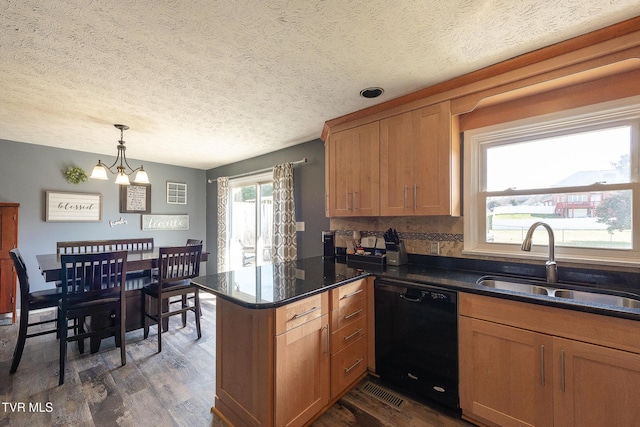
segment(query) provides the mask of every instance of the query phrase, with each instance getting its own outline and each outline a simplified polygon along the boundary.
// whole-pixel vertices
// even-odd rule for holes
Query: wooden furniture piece
[[[459,200],[460,196],[459,179],[459,143],[452,133],[452,121],[449,100],[441,103],[380,120],[380,212],[382,216],[449,215],[460,215]]]
[[[26,339],[51,333],[56,333],[57,329],[56,325],[58,319],[54,316],[52,319],[29,323],[29,317],[31,310],[36,310],[57,307],[61,296],[61,287],[41,291],[31,292],[27,270],[23,258],[17,248],[10,251],[10,256],[13,262],[19,280],[21,305],[19,330],[18,337],[11,364],[10,373],[15,373],[19,365],[25,345]],[[51,328],[34,332],[29,332],[29,328],[51,323],[55,324]]]
[[[450,100],[377,120],[373,118],[358,121],[351,127],[328,135],[325,152],[327,200],[326,205],[327,216],[393,216],[460,215],[460,144],[457,129],[457,120],[452,120]],[[357,125],[364,121],[369,123]]]
[[[116,336],[116,343],[120,348],[122,365],[126,365],[125,334],[125,284],[127,269],[127,252],[123,251],[88,254],[61,255],[62,285],[62,298],[59,303],[58,318],[58,328],[60,339],[60,363],[59,386],[64,383],[67,342],[77,340],[81,354],[84,348],[83,342],[85,338],[96,336],[101,338],[112,335]],[[94,323],[83,324],[86,317],[108,316],[113,320],[112,324],[96,330]],[[68,336],[68,320],[74,320],[74,332],[73,336]]]
[[[122,239],[100,240],[92,240],[57,242],[56,247],[56,254],[62,254],[89,253],[120,251],[152,251],[154,248],[154,238],[136,238],[134,239]]]
[[[635,425],[640,418],[640,408],[631,396],[640,396],[640,345],[635,335],[628,332],[637,329],[637,321],[476,295],[461,293],[459,310],[460,350],[460,393],[463,416],[472,421],[487,425],[536,426],[570,426]]]
[[[144,323],[143,302],[143,288],[153,282],[149,275],[140,276],[137,274],[128,274],[126,284],[126,310],[127,314],[126,319],[127,331],[143,328]],[[132,271],[149,270],[157,266],[159,253],[157,248],[152,251],[143,251],[137,252],[129,251],[127,255],[127,262],[128,272]],[[61,276],[60,261],[60,257],[56,254],[35,255],[39,266],[46,282],[51,282],[59,281]],[[207,262],[209,253],[204,251],[201,255],[201,262]]]
[[[362,279],[274,308],[246,308],[224,298],[216,298],[216,399],[213,411],[231,425],[280,426],[301,426],[310,424],[366,375],[368,350],[368,295],[374,279]]]
[[[367,279],[362,279],[330,291],[331,315],[331,397],[334,398],[343,394],[347,391],[349,386],[359,379],[362,375],[366,373],[368,360],[367,355],[368,347],[367,342],[368,298]]]
[[[201,339],[199,289],[189,280],[199,275],[200,261],[202,249],[201,245],[194,246],[170,247],[160,248],[158,263],[158,275],[157,282],[143,288],[144,320],[144,338],[148,337],[151,321],[158,325],[158,352],[162,352],[162,331],[161,322],[173,315],[181,314],[183,326],[186,326],[186,313],[193,310],[196,323],[197,337]],[[194,306],[188,305],[187,298],[189,294],[194,294]],[[180,303],[180,308],[176,309],[171,308],[172,303]],[[155,306],[148,302],[147,297],[155,300]],[[179,300],[170,300],[176,296],[180,296]],[[163,307],[165,300],[167,304]]]
[[[18,212],[19,204],[2,202],[0,205],[0,314],[12,313],[12,323],[15,323],[16,317],[16,275],[13,262],[8,251],[18,247]]]
[[[326,196],[326,204],[327,216],[334,217],[343,216],[376,216],[380,215],[379,158],[379,124],[378,121],[332,134],[327,140],[325,165],[327,169]]]

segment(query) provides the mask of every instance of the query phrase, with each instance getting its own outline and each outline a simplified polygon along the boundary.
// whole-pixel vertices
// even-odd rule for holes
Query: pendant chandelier
[[[111,166],[107,166],[99,160],[97,165],[94,168],[90,177],[94,179],[108,180],[107,171],[116,175],[115,183],[121,185],[130,185],[129,176],[135,172],[137,172],[133,183],[144,184],[149,184],[148,176],[142,165],[134,170],[128,163],[125,154],[126,149],[123,134],[124,130],[129,130],[128,126],[120,124],[113,124],[116,128],[120,129],[121,135],[118,147],[117,145],[118,153],[115,161]],[[115,171],[112,169],[117,165],[118,165]]]

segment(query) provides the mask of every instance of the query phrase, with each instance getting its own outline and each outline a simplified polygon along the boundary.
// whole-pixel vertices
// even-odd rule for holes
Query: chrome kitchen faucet
[[[528,230],[524,240],[521,246],[521,250],[529,252],[531,250],[532,242],[532,236],[534,231],[538,226],[542,226],[547,230],[549,237],[549,241],[548,245],[549,249],[549,255],[546,264],[546,269],[547,283],[557,283],[557,264],[555,260],[554,253],[555,240],[552,228],[547,224],[543,222],[537,222],[532,224]]]

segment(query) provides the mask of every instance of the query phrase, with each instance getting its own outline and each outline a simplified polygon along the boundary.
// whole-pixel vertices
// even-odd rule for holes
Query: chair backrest
[[[61,263],[62,299],[64,304],[69,300],[95,300],[109,296],[114,296],[117,292],[124,293],[127,268],[127,251],[119,251],[115,252],[105,252],[90,254],[72,254],[60,255]]]
[[[202,242],[204,241],[197,239],[187,239],[186,246],[193,246],[202,245]]]
[[[57,242],[57,255],[68,254],[95,253],[100,252],[123,251],[137,251],[154,250],[154,244],[153,238],[136,238],[132,239],[93,240],[81,241],[77,241]]]
[[[17,248],[9,251],[10,255],[15,267],[19,282],[20,290],[21,304],[25,304],[26,301],[28,301],[28,296],[30,291],[30,287],[28,275],[25,263],[18,249]]]
[[[202,245],[194,245],[192,246],[170,247],[162,247],[159,249],[158,270],[158,280],[160,284],[174,282],[192,278],[199,275],[200,261],[202,249]]]

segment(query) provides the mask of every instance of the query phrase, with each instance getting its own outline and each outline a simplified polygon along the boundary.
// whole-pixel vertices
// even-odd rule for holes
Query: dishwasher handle
[[[416,303],[421,303],[423,299],[423,297],[422,299],[423,294],[420,294],[420,296],[415,298],[413,297],[407,296],[406,293],[403,293],[399,294],[399,296],[400,298],[405,300],[406,301]]]

